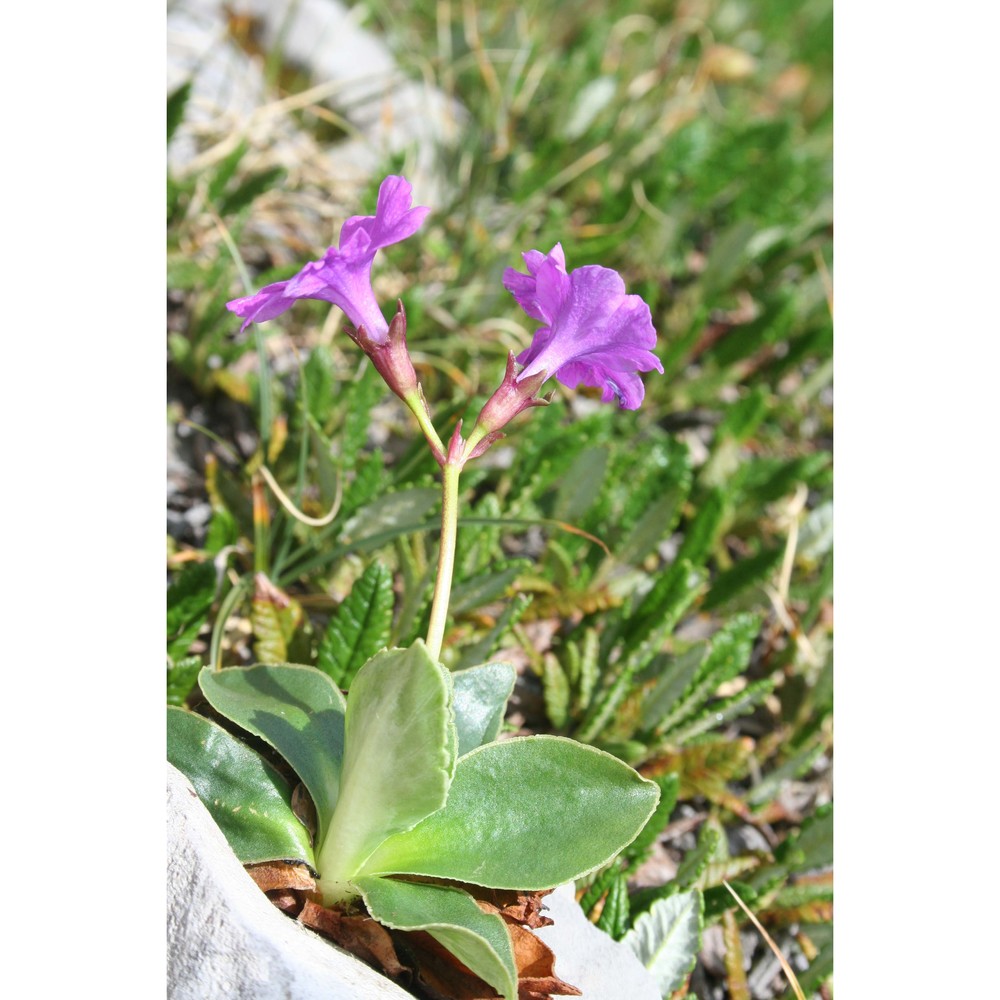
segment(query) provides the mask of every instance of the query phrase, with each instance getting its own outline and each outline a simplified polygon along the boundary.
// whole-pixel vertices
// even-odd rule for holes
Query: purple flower
[[[330,247],[321,260],[309,263],[291,279],[266,286],[254,295],[229,301],[227,308],[244,319],[241,330],[245,330],[250,323],[273,319],[291,307],[296,300],[307,298],[327,301],[341,308],[357,329],[364,327],[370,342],[383,345],[388,339],[389,328],[375,298],[370,277],[373,260],[378,250],[407,238],[419,228],[429,211],[427,207],[411,208],[412,192],[410,184],[401,176],[387,176],[380,185],[375,216],[356,216],[347,220],[342,228],[338,247]]]
[[[567,273],[562,247],[558,243],[547,256],[536,249],[522,254],[529,274],[507,268],[502,282],[529,316],[545,324],[536,331],[532,344],[515,359],[524,367],[515,379],[519,383],[543,373],[545,378],[554,377],[571,389],[581,384],[601,389],[603,402],[617,398],[622,409],[638,409],[644,397],[644,387],[638,373],[653,370],[664,371],[661,363],[651,351],[657,341],[649,307],[638,295],[626,295],[624,283],[617,271],[599,266],[584,266]]]

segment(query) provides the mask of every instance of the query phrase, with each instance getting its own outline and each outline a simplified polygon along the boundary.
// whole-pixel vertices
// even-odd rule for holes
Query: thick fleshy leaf
[[[622,943],[630,948],[657,981],[663,996],[669,996],[681,986],[694,964],[700,945],[703,906],[700,891],[693,890],[658,900],[649,911],[638,917],[630,930],[622,939]]]
[[[364,860],[387,838],[411,828],[444,804],[455,768],[457,738],[451,711],[451,680],[448,671],[432,659],[420,639],[411,648],[382,651],[361,668],[352,684],[347,703],[345,747],[340,799],[325,839],[317,853],[321,875],[320,888],[327,906],[343,897],[344,883],[357,874]]]
[[[495,888],[543,889],[574,879],[605,864],[635,838],[655,809],[660,790],[614,756],[562,737],[534,736],[488,744],[460,758],[445,807],[410,830],[385,841],[365,863],[360,874],[414,874],[447,878]]]
[[[513,690],[516,674],[512,665],[496,661],[452,673],[454,692],[453,706],[458,738],[458,755],[462,756],[481,745],[495,740],[503,720],[507,702]]]
[[[325,674],[311,667],[294,665],[259,665],[246,668],[235,667],[217,671],[205,667],[198,681],[210,704],[223,715],[273,746],[295,771],[307,789],[316,808],[319,839],[327,828],[338,799],[344,743],[345,702],[342,694]]]
[[[274,860],[302,861],[313,867],[314,861],[306,830],[293,813],[291,806],[291,788],[281,775],[255,752],[216,724],[187,710],[170,707],[167,711],[168,760],[189,779],[198,795],[222,830],[237,857],[245,864]]]
[[[518,979],[511,939],[503,919],[495,914],[483,912],[469,894],[457,888],[372,877],[356,880],[369,911],[380,923],[395,929],[411,931],[425,930],[473,972],[509,1000],[516,1000]]]

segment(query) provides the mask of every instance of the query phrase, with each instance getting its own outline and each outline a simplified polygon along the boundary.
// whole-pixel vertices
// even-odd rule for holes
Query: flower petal
[[[292,279],[267,286],[255,295],[233,300],[226,307],[243,318],[242,331],[252,322],[262,322],[280,315],[300,299],[317,299],[330,302],[341,308],[355,327],[364,326],[371,340],[379,345],[388,339],[388,327],[371,287],[371,266],[378,250],[407,238],[419,228],[429,211],[427,207],[412,208],[412,187],[403,177],[390,175],[380,184],[375,216],[356,216],[347,220],[342,227],[338,246],[329,248],[321,260],[308,263]]]
[[[644,398],[644,388],[638,372],[664,369],[651,350],[657,341],[649,307],[638,295],[626,295],[624,283],[617,271],[592,264],[567,273],[562,248],[558,244],[547,256],[535,250],[523,255],[529,273],[525,275],[508,268],[503,282],[529,316],[546,324],[537,330],[531,345],[519,354],[516,360],[525,366],[518,376],[518,381],[545,373],[571,388],[581,384],[600,388],[605,402],[618,398],[622,408],[636,409]]]

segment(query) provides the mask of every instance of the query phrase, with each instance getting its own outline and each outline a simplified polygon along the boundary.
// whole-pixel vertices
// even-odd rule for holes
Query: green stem
[[[445,448],[431,421],[427,406],[419,385],[416,390],[403,397],[404,402],[410,410],[439,462],[444,462]]]
[[[442,495],[442,517],[438,569],[426,643],[431,659],[439,661],[447,617],[454,566],[457,535],[457,519],[459,495],[458,487],[462,464],[449,460],[443,465]]]

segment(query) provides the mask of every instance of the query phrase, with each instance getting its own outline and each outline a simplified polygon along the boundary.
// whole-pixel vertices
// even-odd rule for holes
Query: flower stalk
[[[510,352],[502,381],[483,407],[467,440],[462,438],[460,420],[446,448],[436,430],[407,347],[407,320],[401,300],[391,321],[387,324],[370,281],[376,252],[412,236],[423,223],[430,209],[412,205],[412,186],[401,176],[389,175],[380,185],[375,215],[350,217],[343,225],[337,246],[330,246],[321,259],[306,264],[295,276],[228,303],[227,308],[244,320],[240,329],[278,317],[300,299],[320,299],[341,308],[354,327],[347,334],[365,352],[388,386],[409,408],[442,471],[442,516],[438,565],[426,644],[432,658],[440,660],[448,614],[456,551],[460,475],[465,463],[480,456],[504,436],[503,428],[524,410],[550,401],[538,393],[550,377],[571,388],[582,385],[600,389],[603,402],[616,400],[622,409],[637,410],[645,395],[640,373],[664,369],[652,349],[657,341],[649,307],[638,295],[628,294],[618,272],[592,264],[568,271],[560,243],[547,253],[532,249],[522,255],[527,272],[506,268],[502,283],[529,317],[540,324],[529,346],[516,356]],[[265,573],[269,517],[262,482],[254,476],[254,511],[256,570]],[[262,435],[269,433],[269,423],[262,421]]]
[[[461,436],[461,422],[459,422],[451,439],[447,455],[442,467],[442,515],[438,565],[426,644],[431,659],[439,660],[447,621],[456,550],[460,475],[466,459],[464,454],[465,444]]]

